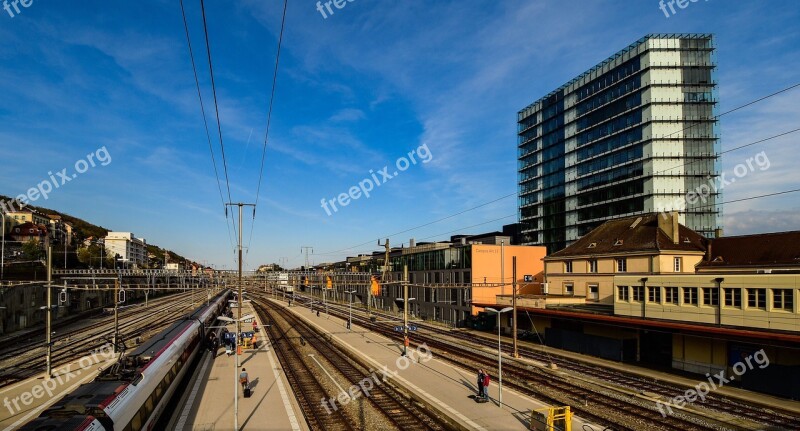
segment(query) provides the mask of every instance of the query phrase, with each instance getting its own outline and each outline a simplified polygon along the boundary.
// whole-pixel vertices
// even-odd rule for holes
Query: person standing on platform
[[[483,389],[483,394],[484,398],[488,398],[488,387],[490,383],[490,377],[488,373],[485,373],[482,387]]]
[[[248,375],[245,368],[243,368],[241,374],[240,372],[239,379],[240,383],[242,386],[243,390],[247,388],[249,384],[249,380]]]
[[[483,387],[484,377],[485,375],[482,369],[478,369],[477,379],[477,383],[478,397],[483,397],[484,395],[484,391]]]

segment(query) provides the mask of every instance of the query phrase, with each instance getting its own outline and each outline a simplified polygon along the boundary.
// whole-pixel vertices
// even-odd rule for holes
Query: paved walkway
[[[464,370],[436,358],[436,352],[430,353],[413,347],[409,348],[409,357],[415,359],[409,362],[401,356],[402,346],[396,342],[354,324],[351,331],[346,330],[346,321],[322,313],[318,318],[305,307],[293,306],[288,309],[331,336],[332,340],[359,355],[381,374],[387,372],[399,383],[430,405],[447,414],[464,429],[479,430],[526,430],[530,428],[531,410],[549,407],[539,402],[507,388],[503,388],[502,409],[498,401],[498,386],[496,381],[492,381],[488,390],[491,402],[479,404],[474,401],[476,376],[474,370]],[[573,429],[581,429],[585,421],[575,418],[573,422]],[[278,304],[285,305],[282,301],[273,301]]]
[[[308,428],[281,366],[271,347],[263,327],[259,327],[258,350],[245,350],[240,357],[241,365],[248,372],[252,394],[251,398],[244,398],[241,386],[237,381],[241,369],[235,366],[235,356],[227,356],[224,347],[220,347],[217,352],[205,351],[197,370],[188,385],[167,429],[178,431],[233,430],[235,405],[234,398],[234,390],[238,397],[238,430],[281,430],[304,431]],[[243,314],[253,313],[252,307],[248,304],[243,304]],[[243,325],[243,330],[250,330],[249,324]],[[230,329],[235,331],[235,326],[231,325]]]

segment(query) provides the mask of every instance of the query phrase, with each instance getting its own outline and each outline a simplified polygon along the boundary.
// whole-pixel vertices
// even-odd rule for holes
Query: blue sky
[[[244,232],[248,267],[288,258],[290,266],[302,265],[301,246],[313,246],[312,262],[320,263],[379,248],[368,245],[342,250],[462,211],[516,191],[516,112],[646,34],[673,32],[713,33],[716,37],[720,113],[800,81],[800,3],[793,1],[699,1],[667,18],[654,0],[608,1],[353,1],[324,18],[313,1],[290,0],[264,175],[254,227],[250,210],[245,213]],[[81,159],[105,146],[113,162],[95,166],[34,204],[73,214],[111,229],[128,231],[201,262],[233,268],[235,259],[205,133],[177,0],[121,2],[36,0],[13,17],[0,9],[0,194],[18,195]],[[232,200],[255,202],[282,1],[271,0],[207,1],[206,8]],[[770,169],[753,172],[724,189],[725,201],[797,188],[800,178],[795,161],[797,133],[723,155],[722,168],[726,172],[763,150],[769,156]],[[800,122],[799,88],[723,117],[720,122],[723,151],[796,128]],[[726,234],[800,229],[800,193],[730,204],[724,208]],[[445,238],[454,232],[474,233],[495,230],[516,220],[516,202],[513,196],[462,215],[390,238],[394,244]],[[422,145],[429,149],[430,163],[420,162],[329,216],[319,200],[332,199],[383,168]],[[227,194],[215,126],[198,0],[186,0],[188,19],[225,199]]]

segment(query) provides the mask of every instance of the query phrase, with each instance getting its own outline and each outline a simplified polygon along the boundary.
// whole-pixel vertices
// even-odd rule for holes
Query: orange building
[[[403,291],[402,284],[404,269],[408,269],[409,295],[409,313],[416,317],[456,325],[462,324],[465,320],[483,310],[472,303],[495,302],[497,295],[510,295],[515,284],[519,293],[539,293],[543,282],[545,247],[508,245],[511,241],[510,237],[497,233],[478,236],[457,236],[446,242],[415,244],[412,239],[410,247],[395,248],[390,252],[389,271],[385,280],[381,280],[380,294],[374,297],[375,307],[400,311],[403,306]],[[514,263],[516,259],[516,281],[514,277]]]

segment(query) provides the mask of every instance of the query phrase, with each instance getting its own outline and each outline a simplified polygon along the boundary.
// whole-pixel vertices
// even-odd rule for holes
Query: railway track
[[[648,392],[661,395],[666,399],[685,392],[686,388],[667,383],[650,381],[638,376],[616,372],[560,357],[559,367],[581,374],[591,379],[611,382],[620,387],[642,392]],[[722,412],[776,429],[796,430],[800,428],[800,418],[786,412],[780,412],[747,405],[718,395],[707,397],[706,409]],[[687,415],[682,413],[665,417],[655,410],[655,403],[646,403],[638,407],[635,412],[631,412],[630,403],[623,405],[612,405],[618,401],[608,401],[610,409],[625,411],[635,417],[661,426],[673,422],[671,429],[721,429],[707,421],[702,424],[700,415]],[[450,339],[455,338],[470,345],[476,345],[497,348],[497,341],[473,333],[467,334],[447,330],[434,326],[418,322],[417,326],[436,335]],[[570,402],[578,412],[582,410],[579,404],[586,400],[594,402],[605,399],[616,399],[606,394],[589,392],[589,388],[576,389],[577,382],[572,381],[558,390],[581,394]],[[371,322],[361,315],[362,311],[353,309],[353,318],[358,320],[361,325],[381,333],[393,339],[399,339],[398,334]],[[526,357],[549,363],[551,357],[531,349],[520,349],[520,353]],[[335,314],[346,319],[349,312],[348,306],[330,303],[329,308]],[[546,381],[537,380],[536,384],[539,390],[548,387],[555,387],[560,384],[548,372]],[[533,380],[531,373],[535,368],[519,368],[516,372],[522,382]],[[476,352],[464,351],[462,346],[458,346],[452,353],[459,357]],[[373,314],[388,320],[396,320],[397,316],[378,312]],[[442,343],[436,346],[444,350],[451,350],[452,343]],[[541,399],[541,394],[531,393],[529,388],[521,386],[522,391]],[[508,354],[512,353],[510,343],[505,343],[502,350]],[[437,341],[429,336],[424,339],[432,348]],[[503,371],[513,370],[514,365],[508,361]],[[596,418],[601,418],[589,412],[581,411],[584,416],[588,414]],[[486,362],[483,366],[491,368],[492,362]],[[611,423],[619,419],[619,415],[611,418]],[[309,299],[301,298],[298,302],[303,303]],[[420,339],[421,333],[417,332],[415,338]],[[607,418],[599,423],[608,423]],[[504,371],[504,379],[509,374]],[[618,423],[615,429],[619,429]]]
[[[151,302],[146,314],[136,307],[120,312],[119,323],[122,339],[130,339],[138,337],[146,337],[148,333],[161,330],[186,313],[191,301],[189,294],[177,294]],[[113,331],[113,315],[98,322],[69,329],[59,340],[54,340],[51,359],[53,370],[95,351],[108,343],[104,336]],[[18,346],[3,350],[0,355],[0,387],[24,380],[42,372],[46,366],[44,336]]]
[[[332,346],[328,341],[309,325],[281,307],[270,306],[266,300],[262,304],[254,302],[257,312],[274,324],[269,329],[274,329],[273,341],[282,344],[276,345],[276,352],[287,350],[294,352],[281,359],[285,369],[299,375],[294,378],[300,386],[293,386],[299,389],[308,384],[313,392],[309,400],[304,392],[300,395],[305,399],[301,404],[310,410],[306,416],[312,418],[308,421],[314,429],[333,429],[330,424],[325,424],[319,417],[321,409],[327,413],[318,400],[331,398],[332,396],[319,392],[319,383],[308,365],[308,359],[297,352],[296,346],[289,342],[288,331],[295,331],[303,343],[307,343],[349,383],[357,387],[360,382],[374,378],[369,369],[363,366],[341,350]],[[445,425],[435,416],[418,406],[406,396],[389,384],[385,382],[373,386],[368,395],[360,398],[380,412],[384,420],[399,430],[420,431],[445,430]],[[365,428],[363,422],[356,424],[353,420],[338,417],[337,421],[346,423],[337,425],[355,426],[357,430]],[[346,410],[343,406],[335,411],[347,417]],[[298,371],[294,369],[296,365],[287,366],[287,364],[303,364]],[[275,328],[277,322],[282,322],[281,329]],[[291,348],[287,349],[280,348],[288,344]]]

